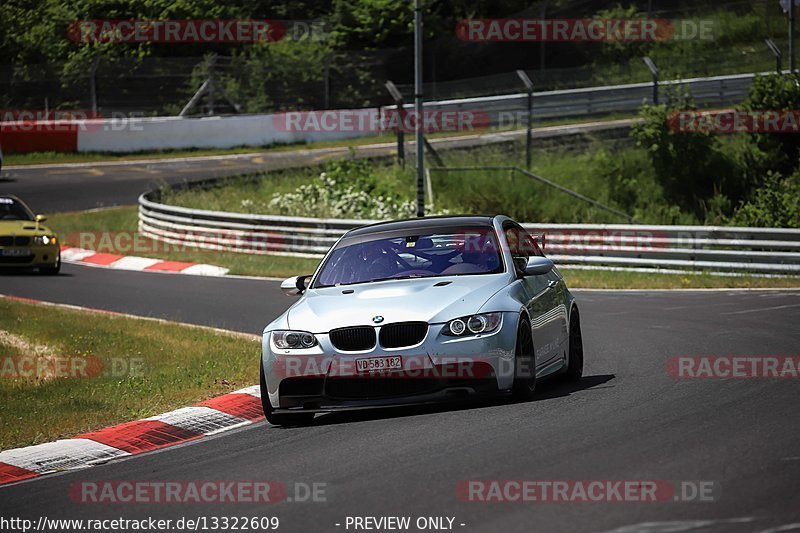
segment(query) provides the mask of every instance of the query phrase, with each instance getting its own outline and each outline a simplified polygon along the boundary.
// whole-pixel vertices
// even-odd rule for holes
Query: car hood
[[[424,321],[430,323],[439,323],[480,311],[493,311],[480,308],[495,294],[508,284],[507,274],[494,275],[462,276],[390,281],[308,290],[302,299],[288,311],[288,327],[295,329],[323,333],[335,328],[358,325],[373,325],[373,317],[382,316],[384,324],[409,321]],[[342,291],[354,291],[347,295]]]
[[[38,225],[38,233],[36,223],[33,221],[12,221],[4,220],[0,222],[0,235],[11,235],[30,236],[46,234],[52,234],[49,228],[41,224]]]

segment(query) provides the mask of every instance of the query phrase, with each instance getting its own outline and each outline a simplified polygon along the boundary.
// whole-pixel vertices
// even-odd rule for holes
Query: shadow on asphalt
[[[28,268],[2,267],[0,270],[0,276],[15,277],[25,277],[48,278],[72,277],[75,275],[72,274],[61,272],[57,275],[43,275],[34,269]]]
[[[572,383],[556,379],[542,384],[540,388],[537,384],[536,395],[532,401],[546,400],[565,397],[578,392],[589,389],[604,388],[612,388],[613,384],[606,387],[600,387],[617,377],[613,374],[604,374],[606,375],[584,376],[580,381]]]
[[[315,418],[312,426],[322,426],[357,422],[415,416],[425,414],[459,411],[486,408],[517,403],[527,403],[566,397],[585,390],[599,388],[612,388],[610,387],[599,387],[616,378],[615,374],[603,374],[605,375],[585,376],[578,382],[569,382],[558,378],[547,380],[537,385],[537,391],[534,399],[523,402],[512,402],[509,395],[504,395],[452,402],[416,406],[394,407],[324,414]]]

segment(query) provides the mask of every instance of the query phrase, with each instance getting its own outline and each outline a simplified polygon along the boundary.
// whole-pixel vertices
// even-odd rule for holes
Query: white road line
[[[800,304],[794,304],[790,305],[786,305],[769,307],[765,308],[751,309],[744,310],[731,312],[720,313],[720,315],[737,315],[744,314],[783,309],[800,307]]]

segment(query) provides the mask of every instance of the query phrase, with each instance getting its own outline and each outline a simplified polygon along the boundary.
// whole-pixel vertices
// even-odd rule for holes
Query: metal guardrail
[[[544,235],[545,252],[559,265],[585,265],[589,266],[703,270],[800,275],[800,229],[686,226],[568,224],[523,224],[532,233]],[[158,203],[156,193],[150,192],[139,197],[139,232],[152,239],[177,246],[252,254],[276,254],[320,257],[349,229],[379,221],[328,219],[247,214],[191,209]]]
[[[534,116],[537,121],[543,120],[598,116],[616,113],[636,113],[643,103],[653,103],[653,87],[652,82],[622,85],[551,91],[534,93]],[[688,90],[699,107],[722,107],[740,103],[747,95],[756,73],[661,81],[660,88],[684,86]],[[487,114],[492,126],[522,125],[527,112],[527,93],[425,102],[425,109],[444,111],[462,110]],[[773,74],[765,71],[762,75]],[[395,109],[394,105],[386,109]]]

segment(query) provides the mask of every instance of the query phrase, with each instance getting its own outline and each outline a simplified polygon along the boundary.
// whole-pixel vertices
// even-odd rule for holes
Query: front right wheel
[[[269,399],[264,372],[263,361],[260,366],[260,391],[263,411],[268,422],[273,425],[286,426],[303,426],[310,425],[315,417],[314,413],[280,414],[275,414]]]
[[[56,263],[52,266],[44,267],[39,267],[38,272],[43,275],[57,275],[61,268],[61,257],[59,253]]]

